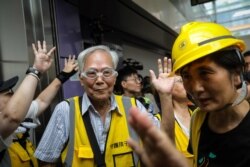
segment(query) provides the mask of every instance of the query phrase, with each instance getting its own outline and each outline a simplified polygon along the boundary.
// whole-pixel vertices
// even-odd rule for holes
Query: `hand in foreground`
[[[187,167],[188,165],[185,158],[175,147],[170,139],[166,134],[156,127],[154,126],[145,113],[139,112],[137,108],[131,108],[130,111],[130,116],[129,122],[141,138],[141,139],[143,143],[143,147],[141,147],[139,143],[135,142],[131,137],[128,141],[128,143],[134,150],[139,156],[143,162],[147,167],[161,167],[165,166],[172,167]]]
[[[152,83],[154,87],[157,91],[160,94],[164,93],[171,94],[174,84],[175,78],[174,76],[170,76],[170,75],[172,71],[172,64],[171,59],[169,59],[166,57],[164,57],[163,64],[161,59],[158,59],[158,66],[159,74],[158,79],[156,76],[154,72],[155,71],[150,70],[150,74]]]
[[[47,71],[50,67],[52,63],[52,59],[51,55],[52,53],[55,49],[55,47],[53,47],[48,53],[47,50],[47,46],[45,41],[43,41],[43,45],[42,46],[40,41],[38,41],[37,44],[37,49],[34,43],[32,45],[33,51],[35,55],[35,58],[33,67],[35,67],[39,72],[43,73]]]

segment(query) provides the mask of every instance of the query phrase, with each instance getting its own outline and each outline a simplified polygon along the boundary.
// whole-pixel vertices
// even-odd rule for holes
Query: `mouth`
[[[211,99],[209,98],[199,98],[197,99],[198,103],[199,104],[204,107],[205,105],[206,107],[209,103]]]

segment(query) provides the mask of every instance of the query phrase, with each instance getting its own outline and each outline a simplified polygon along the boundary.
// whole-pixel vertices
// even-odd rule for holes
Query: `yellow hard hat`
[[[191,22],[186,24],[182,27],[179,35],[175,41],[172,50],[173,72],[178,72],[179,69],[192,62],[203,57],[220,50],[232,46],[236,46],[242,51],[244,51],[246,46],[243,40],[240,40],[234,37],[229,30],[222,26],[218,24],[210,22]]]

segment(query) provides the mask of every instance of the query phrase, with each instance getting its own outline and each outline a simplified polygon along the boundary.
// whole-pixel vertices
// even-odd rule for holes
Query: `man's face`
[[[107,78],[102,75],[103,76],[97,76],[97,78],[93,79],[81,76],[80,81],[83,86],[84,87],[87,94],[91,100],[98,101],[104,101],[109,100],[109,99],[111,95],[112,94],[116,79],[116,75]],[[106,52],[105,51],[97,50],[87,57],[83,70],[84,71],[82,72],[91,70],[96,71],[99,73],[101,73],[106,70],[109,69],[114,69],[111,56]]]
[[[131,74],[130,76],[126,76],[128,77],[124,80],[123,80],[121,84],[123,88],[124,94],[126,96],[132,97],[137,95],[137,94],[141,92],[142,86],[142,79],[136,74]]]
[[[245,68],[246,72],[250,72],[250,55],[248,56],[246,56],[244,57],[245,61]]]

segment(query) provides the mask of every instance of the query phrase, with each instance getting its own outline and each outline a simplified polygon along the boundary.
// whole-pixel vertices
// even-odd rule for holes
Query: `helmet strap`
[[[232,107],[237,105],[243,101],[247,96],[248,92],[247,87],[247,82],[243,80],[241,89],[239,95],[232,104]]]

